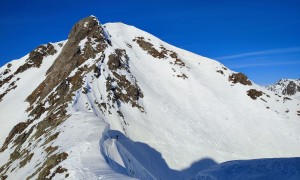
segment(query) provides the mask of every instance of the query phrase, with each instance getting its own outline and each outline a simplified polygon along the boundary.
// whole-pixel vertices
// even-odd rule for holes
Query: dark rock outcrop
[[[57,51],[52,44],[48,43],[47,45],[41,45],[39,46],[34,50],[30,52],[29,57],[23,65],[18,68],[14,74],[18,74],[23,72],[32,67],[37,67],[38,69],[41,65],[44,58],[50,55],[54,55]]]
[[[251,89],[247,91],[247,95],[253,99],[254,100],[255,100],[259,97],[263,95],[263,92],[261,91],[259,91],[255,89]]]
[[[297,93],[298,92],[300,92],[300,86],[298,86],[295,82],[291,81],[290,81],[286,87],[282,92],[283,95],[293,95]]]
[[[136,38],[132,40],[137,43],[143,50],[147,52],[152,56],[155,58],[157,58],[161,59],[166,58],[166,52],[164,51],[159,51],[156,49],[155,48],[152,43],[151,43],[147,41],[146,41],[144,37],[136,37]]]
[[[31,95],[27,99],[31,104],[35,102],[38,98],[41,100],[49,94],[52,90],[55,87],[66,78],[67,78],[72,71],[79,66],[84,63],[88,58],[94,58],[96,54],[104,51],[107,46],[103,29],[96,18],[91,16],[83,19],[74,25],[68,37],[68,41],[63,48],[62,51],[53,64],[47,71],[47,77]],[[79,45],[81,41],[86,38],[87,40],[83,49],[81,49]],[[92,47],[93,43],[96,43],[96,48]]]
[[[266,89],[270,90],[274,92],[279,93],[283,95],[286,95],[291,96],[296,94],[300,92],[300,79],[280,79],[276,84],[268,86],[266,86]]]
[[[251,81],[250,81],[246,75],[242,73],[234,73],[230,75],[228,79],[228,80],[233,82],[234,84],[239,83],[245,85],[252,85]]]
[[[9,143],[15,136],[15,135],[20,134],[26,129],[31,122],[21,122],[19,123],[13,127],[13,128],[10,132],[3,145],[0,150],[0,152],[3,152],[7,147]]]
[[[113,103],[117,103],[117,104],[121,102],[126,103],[131,103],[132,107],[137,107],[142,111],[144,111],[143,107],[138,103],[139,98],[143,98],[144,96],[135,79],[132,75],[129,69],[129,58],[126,53],[127,52],[123,49],[116,49],[114,53],[109,55],[108,59],[109,59],[107,64],[109,69],[112,73],[112,77],[108,77],[106,80],[106,88],[108,92],[108,99],[112,100]],[[130,76],[130,80],[124,75],[118,73],[118,70],[123,70],[127,72]],[[113,82],[117,82],[115,86],[113,86]]]

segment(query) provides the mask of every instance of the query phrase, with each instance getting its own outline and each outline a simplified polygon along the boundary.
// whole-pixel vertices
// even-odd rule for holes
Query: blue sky
[[[46,0],[42,1],[36,0],[12,0],[6,1],[0,0],[0,66],[11,60],[19,58],[26,54],[39,45],[49,42],[54,42],[66,39],[71,27],[80,19],[93,14],[98,17],[101,23],[112,22],[121,22],[135,26],[152,34],[171,44],[198,54],[218,60],[233,70],[243,72],[258,84],[265,85],[273,83],[281,78],[300,78],[300,0],[262,0],[258,1],[228,0],[186,0],[182,1],[158,0],[145,1],[131,0],[109,0],[105,1],[99,0],[60,0]]]

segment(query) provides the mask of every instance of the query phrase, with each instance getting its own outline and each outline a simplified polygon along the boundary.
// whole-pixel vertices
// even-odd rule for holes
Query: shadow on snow
[[[131,140],[119,131],[113,130],[109,130],[104,133],[100,142],[100,149],[101,153],[107,162],[116,172],[140,179],[242,179],[289,179],[300,179],[300,158],[275,158],[265,159],[243,160],[230,161],[225,163],[217,164],[212,158],[205,158],[193,163],[189,168],[182,170],[178,170],[170,169],[160,152],[156,151],[155,149],[144,143],[139,142],[135,142]]]

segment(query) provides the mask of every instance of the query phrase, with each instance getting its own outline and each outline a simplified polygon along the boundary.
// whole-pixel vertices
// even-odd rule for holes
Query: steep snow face
[[[281,79],[281,80],[276,83],[277,84],[266,86],[266,89],[270,90],[279,94],[287,95],[295,97],[298,97],[299,100],[300,92],[300,79]]]
[[[132,140],[146,143],[160,152],[171,169],[182,169],[187,168],[194,162],[209,156],[218,162],[237,159],[290,156],[299,156],[299,117],[297,113],[299,102],[287,100],[261,88],[254,84],[250,85],[236,84],[228,80],[233,72],[217,62],[174,47],[149,34],[132,27],[119,23],[112,24],[106,24],[106,28],[111,36],[112,44],[123,47],[126,51],[130,58],[129,64],[132,74],[136,77],[138,84],[141,88],[144,95],[143,102],[145,113],[134,113],[121,106],[122,112],[129,123],[127,134]],[[250,88],[260,92],[257,98],[251,98]],[[176,59],[181,60],[183,65],[177,65]],[[172,52],[176,52],[176,58],[172,57]]]
[[[122,179],[132,177],[142,179],[178,179],[195,177],[199,172],[207,167],[230,160],[275,157],[300,156],[300,101],[267,90],[251,82],[245,75],[231,71],[218,62],[175,47],[137,28],[120,23],[108,23],[102,26],[95,17],[88,17],[77,23],[72,29],[67,41],[53,45],[55,51],[49,46],[43,49],[51,54],[31,61],[28,55],[1,68],[1,94],[7,93],[0,98],[1,124],[7,130],[1,131],[0,138],[2,146],[0,150],[0,177],[10,179],[26,177],[30,179],[43,178],[100,179]],[[20,67],[31,67],[25,71],[21,70],[10,77]],[[13,81],[17,81],[17,87],[11,90],[14,86]],[[37,52],[44,50],[38,47]],[[18,107],[14,112],[12,107]]]

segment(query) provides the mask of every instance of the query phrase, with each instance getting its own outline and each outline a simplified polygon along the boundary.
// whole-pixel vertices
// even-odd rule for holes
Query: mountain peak
[[[96,33],[103,34],[103,30],[100,23],[96,17],[94,16],[89,16],[79,21],[73,26],[71,31],[69,34],[68,39],[71,40],[81,40],[85,37],[91,34],[95,35]]]
[[[61,53],[55,60],[51,67],[47,71],[47,77],[43,83],[29,96],[27,100],[32,104],[39,97],[43,98],[47,96],[49,92],[71,73],[74,69],[78,67],[90,58],[95,59],[96,55],[104,51],[108,47],[106,38],[105,33],[97,18],[90,16],[83,19],[78,22],[73,26],[69,35],[68,40],[62,49]],[[47,84],[47,86],[44,85]]]
[[[267,89],[275,92],[280,94],[292,96],[293,95],[297,95],[300,91],[300,79],[280,79],[278,82],[273,85],[270,85],[266,87]]]

